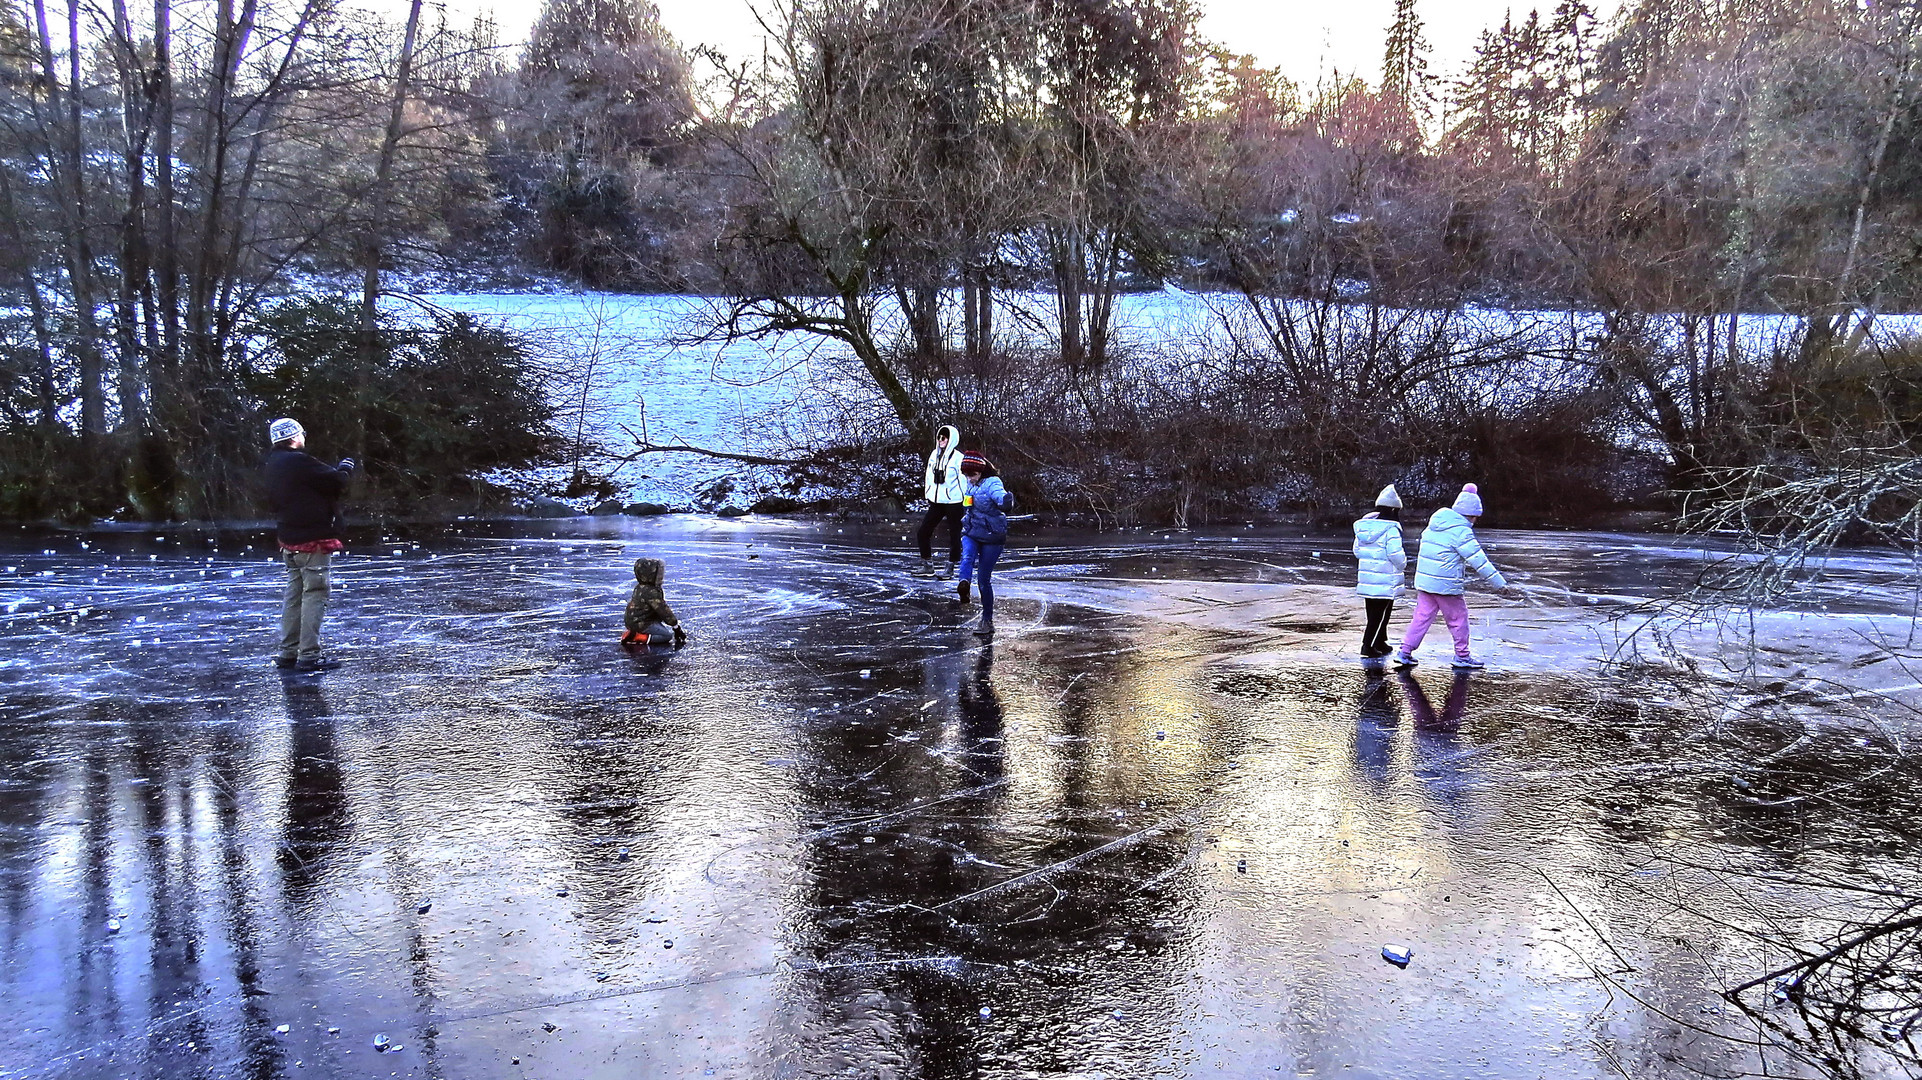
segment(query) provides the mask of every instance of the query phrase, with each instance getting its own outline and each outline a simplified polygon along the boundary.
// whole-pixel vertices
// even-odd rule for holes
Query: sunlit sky
[[[1203,34],[1237,52],[1251,54],[1264,66],[1276,67],[1293,80],[1308,84],[1333,71],[1358,74],[1372,81],[1379,75],[1385,29],[1391,22],[1394,0],[1200,0]],[[1546,17],[1556,0],[1535,4],[1502,0],[1417,0],[1432,48],[1431,71],[1450,77],[1466,63],[1481,29],[1498,24],[1511,9],[1519,19],[1537,5]],[[758,54],[762,37],[749,0],[657,0],[666,27],[685,45],[708,44],[734,57]],[[446,0],[451,13],[493,12],[505,42],[522,40],[540,8],[540,0]],[[1620,0],[1598,0],[1595,6],[1604,19],[1613,16]],[[777,0],[757,0],[764,10]]]

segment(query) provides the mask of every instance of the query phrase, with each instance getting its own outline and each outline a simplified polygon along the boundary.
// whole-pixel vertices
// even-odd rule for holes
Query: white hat
[[[272,421],[269,427],[270,442],[276,444],[304,435],[304,429],[299,422],[291,418],[283,417]]]
[[[1382,490],[1375,500],[1374,505],[1384,507],[1390,507],[1398,509],[1403,508],[1404,504],[1394,485],[1390,484]]]
[[[1476,517],[1483,515],[1483,505],[1478,493],[1477,485],[1470,483],[1464,486],[1453,505],[1454,510],[1466,517]]]

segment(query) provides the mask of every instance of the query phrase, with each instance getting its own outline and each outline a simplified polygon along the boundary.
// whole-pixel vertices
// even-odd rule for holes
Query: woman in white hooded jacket
[[[960,432],[952,425],[940,428],[933,451],[929,455],[924,473],[924,495],[929,504],[917,535],[922,563],[921,575],[943,578],[950,576],[961,556],[962,521],[967,484],[959,469],[963,454],[960,448]],[[934,533],[943,518],[949,522],[949,552],[945,571],[938,572],[934,569],[932,543]]]
[[[1366,622],[1360,654],[1364,659],[1373,660],[1385,657],[1393,650],[1387,643],[1387,630],[1396,599],[1402,591],[1407,559],[1399,517],[1403,503],[1392,483],[1378,495],[1374,510],[1355,522],[1353,552],[1358,561],[1358,594],[1365,599]]]

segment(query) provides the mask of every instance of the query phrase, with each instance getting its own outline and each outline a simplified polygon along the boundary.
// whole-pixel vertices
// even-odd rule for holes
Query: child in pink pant
[[[1468,612],[1463,594],[1470,572],[1480,577],[1497,589],[1507,589],[1507,581],[1488,559],[1475,536],[1474,524],[1484,510],[1475,484],[1467,484],[1452,506],[1435,511],[1421,537],[1415,581],[1417,594],[1415,610],[1395,662],[1398,667],[1412,667],[1416,662],[1413,655],[1436,617],[1441,614],[1450,630],[1455,650],[1454,667],[1463,670],[1486,666],[1471,654]]]
[[[1438,614],[1442,617],[1452,637],[1457,658],[1471,657],[1469,617],[1464,596],[1431,593],[1418,590],[1415,608],[1401,648],[1402,655],[1411,657],[1423,640]]]

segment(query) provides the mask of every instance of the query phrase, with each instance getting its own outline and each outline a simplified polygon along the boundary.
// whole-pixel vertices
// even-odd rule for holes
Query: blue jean
[[[992,571],[1006,546],[1001,543],[985,543],[966,535],[962,539],[962,556],[958,572],[958,579],[966,581],[972,569],[978,573],[978,588],[984,621],[992,621],[993,615],[994,595],[991,582]]]

